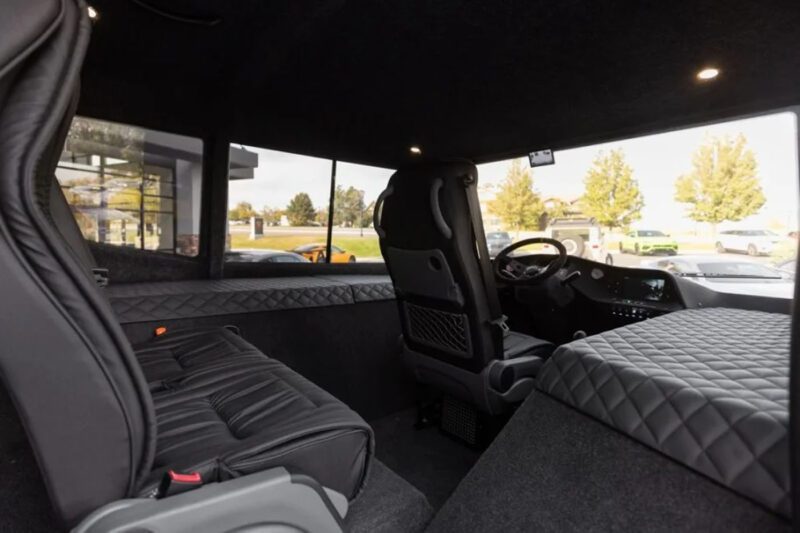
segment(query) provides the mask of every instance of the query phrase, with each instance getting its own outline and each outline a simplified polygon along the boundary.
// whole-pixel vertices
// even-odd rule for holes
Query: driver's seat
[[[379,236],[382,253],[393,281],[401,316],[405,356],[419,381],[436,387],[489,413],[500,413],[510,404],[520,401],[532,390],[535,375],[544,360],[554,349],[552,343],[508,330],[499,302],[483,229],[477,192],[477,169],[472,163],[458,162],[421,163],[398,170],[376,202],[373,225]]]

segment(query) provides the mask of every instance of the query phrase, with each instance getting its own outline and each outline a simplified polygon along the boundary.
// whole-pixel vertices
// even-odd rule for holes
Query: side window
[[[299,263],[325,262],[325,252],[330,189],[331,161],[323,159],[241,145],[232,143],[230,150],[228,232],[227,241],[228,261],[261,262],[290,262],[289,256]]]
[[[75,116],[56,170],[56,176],[85,238],[99,243],[192,256],[197,255],[199,248],[203,145],[202,140],[142,128]]]
[[[337,162],[337,168],[334,201],[334,215],[332,231],[332,243],[340,251],[330,259],[335,262],[383,262],[378,241],[378,237],[373,228],[373,211],[376,199],[386,186],[394,170],[342,162]]]
[[[337,162],[335,172],[335,187],[331,187],[334,176],[334,161],[235,144],[230,149],[228,232],[226,261],[238,262],[354,263],[382,261],[377,235],[372,226],[372,216],[375,200],[386,185],[393,171],[389,169]],[[329,258],[327,250],[329,232],[331,236],[331,252]],[[331,204],[334,211],[330,217]]]

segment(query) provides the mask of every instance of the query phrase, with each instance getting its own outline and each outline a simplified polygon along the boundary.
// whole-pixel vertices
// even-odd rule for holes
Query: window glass
[[[479,165],[479,195],[491,255],[496,255],[505,245],[524,238],[542,236],[561,240],[570,253],[592,260],[628,267],[666,268],[719,291],[791,297],[798,233],[798,137],[795,113],[784,112],[562,151],[555,154],[555,164],[531,169],[525,158]],[[507,232],[508,239],[500,239],[497,232]]]
[[[332,232],[332,242],[335,249],[332,256],[332,262],[383,262],[377,235],[373,227],[373,212],[376,199],[386,186],[393,172],[389,169],[341,162],[337,162],[336,189],[334,199],[334,216]]]
[[[230,159],[227,261],[276,263],[295,262],[299,263],[326,262],[327,223],[330,191],[331,161],[317,158],[241,145],[231,144]]]
[[[193,256],[197,255],[199,246],[203,143],[198,139],[82,117],[74,117],[56,172],[56,176],[85,238],[95,242]]]

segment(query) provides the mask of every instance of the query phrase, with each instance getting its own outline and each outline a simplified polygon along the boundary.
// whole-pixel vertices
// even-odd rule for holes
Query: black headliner
[[[85,67],[80,112],[87,115],[204,137],[218,136],[246,144],[392,167],[409,160],[408,146],[419,143],[427,156],[469,158],[482,162],[547,147],[560,148],[777,108],[800,102],[800,1],[695,0],[613,1],[590,0],[390,1],[145,0],[92,0],[102,17],[95,26]],[[140,4],[146,3],[172,13],[219,21],[215,26],[188,24],[154,14]],[[700,85],[693,77],[698,68],[714,64],[724,71],[718,80]]]

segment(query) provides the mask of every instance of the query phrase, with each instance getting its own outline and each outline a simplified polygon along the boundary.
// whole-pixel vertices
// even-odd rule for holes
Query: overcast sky
[[[250,147],[244,147],[259,154],[259,163],[253,180],[238,180],[230,182],[229,203],[231,207],[241,201],[250,202],[256,210],[266,206],[284,209],[294,195],[301,191],[309,194],[315,207],[328,207],[330,188],[331,161],[322,159]],[[351,186],[364,191],[367,205],[376,198],[385,187],[394,170],[339,162],[337,162],[337,184],[346,188]]]
[[[706,136],[744,134],[758,161],[758,172],[767,202],[759,214],[737,225],[763,227],[777,221],[796,228],[798,216],[798,168],[796,116],[792,113],[781,113],[752,119],[740,120],[616,142],[556,152],[556,165],[533,169],[534,189],[545,197],[576,198],[582,194],[584,177],[598,151],[622,148],[644,195],[645,203],[639,228],[691,229],[695,224],[683,217],[686,208],[674,201],[674,183],[677,177],[691,170],[691,154]],[[298,191],[308,192],[316,208],[328,204],[330,161],[247,147],[259,153],[259,165],[255,172],[255,179],[232,182],[230,189],[230,206],[240,201],[248,201],[257,209],[267,206],[283,208]],[[337,172],[337,184],[356,187],[365,191],[368,203],[376,198],[391,176],[391,170],[339,162]],[[504,178],[508,165],[508,160],[478,166],[480,185],[497,184]]]

